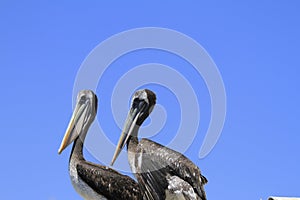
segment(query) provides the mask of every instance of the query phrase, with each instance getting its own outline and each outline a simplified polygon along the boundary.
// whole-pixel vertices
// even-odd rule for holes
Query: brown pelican
[[[150,114],[156,102],[156,95],[151,91],[147,89],[136,91],[133,97],[131,107],[129,112],[111,164],[112,166],[123,147],[127,144],[128,158],[130,166],[138,181],[145,199],[189,199],[206,200],[206,195],[203,186],[208,181],[205,177],[201,175],[199,168],[191,161],[186,157],[180,153],[147,139],[141,139],[139,142],[137,137],[139,128],[144,121]]]
[[[140,190],[137,183],[129,177],[121,174],[116,171],[105,166],[98,165],[87,161],[83,158],[83,143],[88,130],[96,115],[97,109],[97,97],[91,90],[84,90],[79,92],[77,99],[77,104],[58,152],[60,154],[70,143],[74,142],[69,162],[69,172],[72,184],[76,191],[86,200],[113,199],[141,199]]]

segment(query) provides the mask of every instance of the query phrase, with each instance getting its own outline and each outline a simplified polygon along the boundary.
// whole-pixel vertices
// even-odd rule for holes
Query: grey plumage
[[[146,89],[144,90],[140,90],[135,93],[132,100],[132,104],[129,112],[118,144],[112,161],[112,165],[124,146],[127,145],[128,154],[128,158],[131,168],[137,179],[143,195],[144,199],[155,200],[174,199],[197,200],[206,200],[206,196],[203,185],[207,183],[207,179],[201,175],[200,169],[191,161],[186,157],[180,153],[147,139],[138,140],[138,129],[151,112],[156,102],[156,96],[151,90]]]
[[[197,199],[206,200],[206,195],[203,187],[207,182],[206,178],[202,176],[199,168],[183,155],[173,150],[147,139],[142,139],[136,146],[131,141],[129,144],[128,151],[135,151],[135,165],[136,171],[135,175],[142,188],[142,192],[146,195],[148,199],[165,199],[172,195],[175,199],[180,199],[181,195],[187,200]]]
[[[133,200],[137,200],[141,199],[140,190],[138,184],[134,180],[127,176],[123,175],[116,171],[108,167],[86,161],[83,157],[82,151],[83,143],[81,138],[77,138],[74,142],[73,148],[71,154],[69,164],[69,172],[71,179],[72,185],[81,196],[88,200],[101,199],[115,200],[124,199]]]
[[[85,200],[97,200],[101,199],[103,200],[107,199],[114,200],[124,199],[133,200],[138,200],[142,199],[140,189],[137,183],[129,177],[121,174],[111,168],[86,161],[83,156],[83,143],[87,134],[88,130],[96,115],[97,109],[97,97],[91,90],[85,90],[78,93],[77,104],[60,148],[58,153],[61,153],[70,143],[74,142],[69,161],[69,173],[73,187]]]

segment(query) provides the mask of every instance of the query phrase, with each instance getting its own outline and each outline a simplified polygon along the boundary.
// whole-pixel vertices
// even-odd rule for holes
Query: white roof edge
[[[276,197],[272,196],[267,199],[269,200],[300,200],[300,198],[292,197]]]

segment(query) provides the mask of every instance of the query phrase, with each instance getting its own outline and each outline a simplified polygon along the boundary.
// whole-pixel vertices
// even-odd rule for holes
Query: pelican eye
[[[132,107],[136,108],[137,106],[138,108],[139,103],[139,99],[137,98],[135,98],[132,103]]]

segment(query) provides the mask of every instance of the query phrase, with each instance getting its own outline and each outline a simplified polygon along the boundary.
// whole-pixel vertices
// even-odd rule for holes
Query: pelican
[[[71,119],[58,152],[59,154],[70,144],[74,141],[74,142],[69,161],[69,173],[73,187],[84,199],[89,200],[122,199],[129,199],[136,200],[141,199],[140,190],[138,185],[134,180],[127,176],[121,174],[116,171],[105,166],[99,165],[86,161],[83,156],[83,144],[89,128],[96,115],[97,109],[97,96],[90,90],[84,90],[79,92],[77,99],[77,103]]]
[[[194,200],[206,200],[206,196],[203,185],[207,183],[207,179],[202,175],[198,167],[193,162],[183,155],[175,151],[143,137],[139,142],[137,137],[138,135],[139,128],[152,111],[156,102],[156,97],[155,93],[147,89],[136,91],[133,96],[130,110],[127,117],[126,121],[111,163],[112,166],[121,151],[127,144],[128,157],[129,163],[132,170],[140,185],[142,194],[145,199],[153,199],[158,200],[171,199]]]

